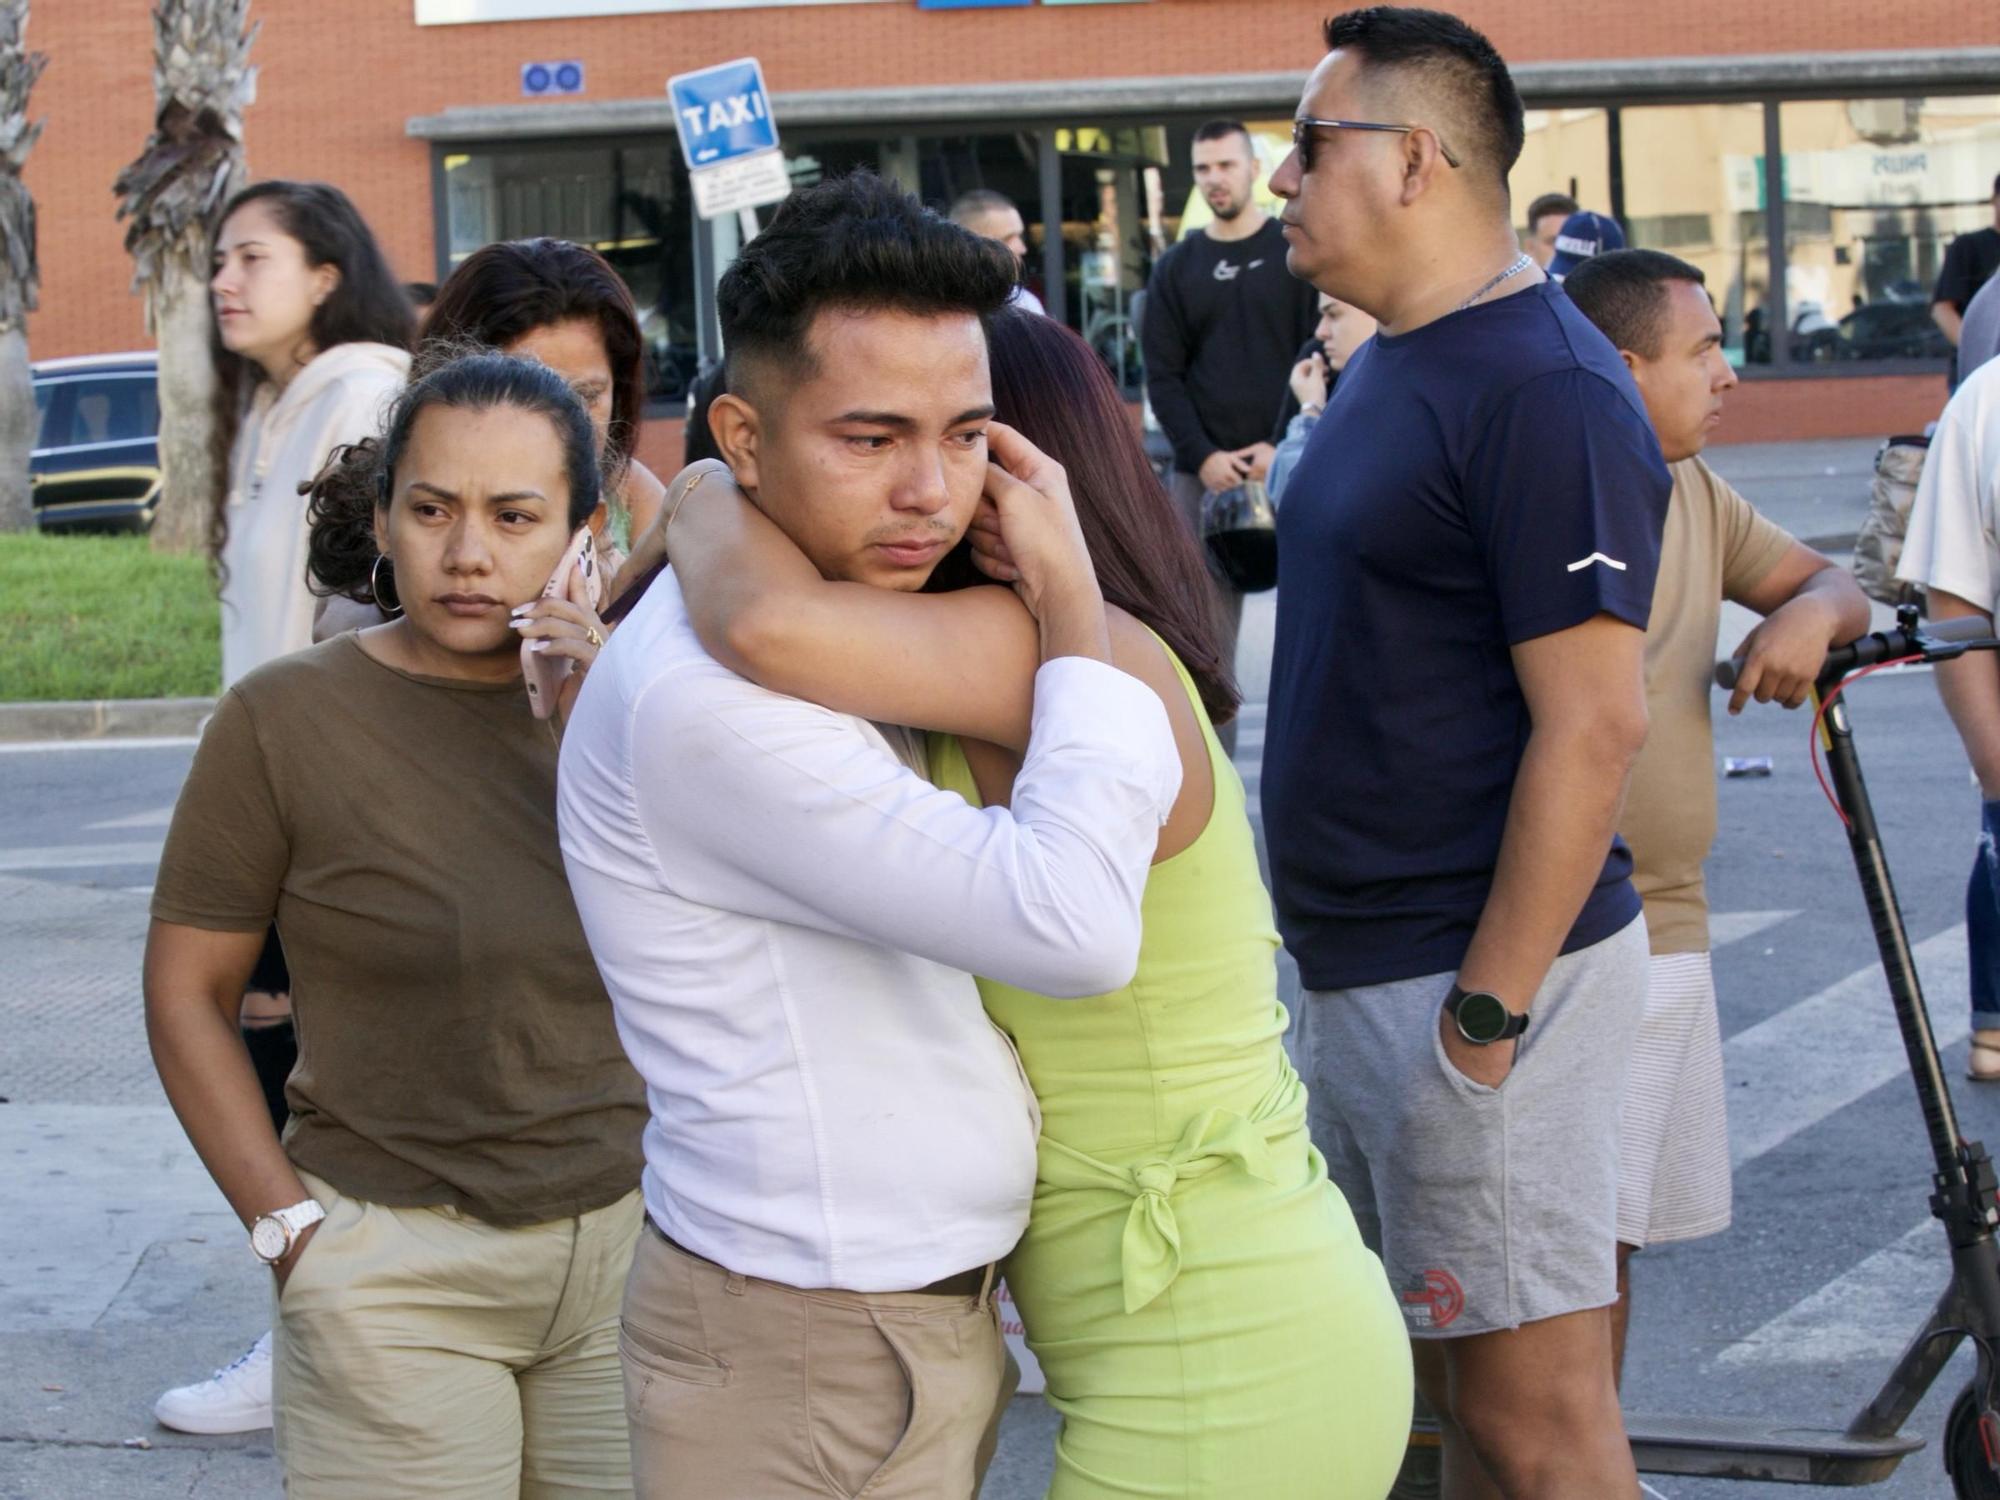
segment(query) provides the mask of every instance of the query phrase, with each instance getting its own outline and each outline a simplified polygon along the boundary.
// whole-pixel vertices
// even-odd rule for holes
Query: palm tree
[[[255,71],[246,60],[258,29],[247,24],[249,0],[158,0],[154,8],[156,118],[145,149],[119,176],[113,190],[120,196],[119,218],[130,219],[125,243],[135,262],[134,287],[146,295],[148,321],[159,349],[160,451],[165,484],[152,535],[155,549],[191,552],[207,538],[213,503],[225,480],[214,446],[215,378],[210,356],[209,247],[219,211],[243,180],[242,111],[254,98]]]
[[[29,467],[38,426],[25,326],[26,315],[37,308],[39,286],[34,203],[20,172],[43,127],[27,119],[28,97],[47,60],[45,54],[25,52],[23,38],[28,16],[28,0],[0,0],[0,531],[26,530],[34,526]]]

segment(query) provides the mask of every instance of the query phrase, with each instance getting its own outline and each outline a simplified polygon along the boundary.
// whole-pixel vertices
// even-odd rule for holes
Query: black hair
[[[1996,174],[1993,185],[1993,196],[2000,197],[2000,174]]]
[[[596,325],[605,347],[612,382],[611,415],[603,467],[615,485],[632,456],[642,422],[645,397],[644,346],[633,296],[620,275],[596,250],[565,240],[547,237],[487,244],[462,261],[439,289],[423,326],[423,341],[444,340],[448,348],[469,343],[495,348],[507,346],[538,329],[578,319]]]
[[[1563,290],[1583,313],[1618,349],[1654,359],[1661,353],[1666,308],[1665,287],[1674,281],[1705,285],[1704,273],[1692,264],[1662,252],[1644,249],[1610,251],[1585,260],[1564,279]]]
[[[1415,81],[1425,103],[1438,103],[1450,112],[1450,123],[1471,133],[1451,144],[1467,168],[1489,172],[1504,198],[1508,175],[1521,154],[1525,138],[1524,106],[1504,60],[1484,35],[1458,17],[1440,11],[1400,6],[1372,6],[1339,14],[1324,24],[1326,48],[1357,53],[1367,68],[1397,71]],[[1407,123],[1431,124],[1421,119]]]
[[[1542,218],[1561,213],[1565,218],[1580,211],[1580,206],[1573,196],[1560,192],[1549,192],[1540,195],[1531,202],[1526,213],[1525,225],[1531,231]]]
[[[266,202],[284,232],[301,244],[309,267],[332,265],[338,271],[338,283],[313,313],[307,336],[318,353],[346,343],[372,342],[407,350],[412,342],[411,306],[364,218],[340,189],[323,183],[269,180],[246,187],[229,200],[216,222],[216,237],[232,215],[250,202]],[[223,346],[217,321],[211,316],[211,356],[217,375],[214,451],[217,480],[209,531],[210,550],[217,567],[227,532],[227,500],[231,454],[253,390],[267,377],[255,362]]]
[[[374,532],[375,512],[391,502],[395,469],[404,455],[417,417],[433,405],[479,412],[504,407],[546,417],[563,444],[569,493],[568,529],[584,525],[598,504],[601,486],[596,437],[591,418],[564,380],[540,362],[473,348],[459,353],[412,379],[391,407],[381,436],[337,448],[308,490],[308,579],[313,592],[325,596],[340,594],[364,603],[378,603],[373,590],[377,551]]]
[[[1191,141],[1198,143],[1223,139],[1236,135],[1242,136],[1246,141],[1251,141],[1250,133],[1246,125],[1237,120],[1217,118],[1205,122],[1195,130]]]
[[[723,366],[719,360],[703,360],[689,387],[683,435],[684,448],[683,467],[704,459],[722,460],[723,456],[709,423],[709,411],[715,396],[723,390]]]
[[[979,237],[925,208],[918,199],[863,168],[795,192],[782,203],[769,226],[749,243],[720,280],[717,297],[729,391],[743,396],[751,367],[773,364],[795,378],[811,375],[815,365],[809,337],[815,316],[824,309],[901,311],[921,315],[968,314],[987,322],[1005,305],[1017,282],[1016,258],[1005,247]]]

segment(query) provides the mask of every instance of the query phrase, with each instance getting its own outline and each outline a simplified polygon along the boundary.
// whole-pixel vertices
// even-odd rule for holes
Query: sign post
[[[706,220],[780,201],[789,194],[790,185],[761,68],[755,58],[745,58],[669,78],[668,89],[698,216]]]

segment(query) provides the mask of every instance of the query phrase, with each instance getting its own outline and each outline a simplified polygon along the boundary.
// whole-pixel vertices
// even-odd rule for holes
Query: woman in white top
[[[315,600],[306,583],[307,505],[302,493],[336,446],[376,434],[387,402],[407,378],[412,310],[365,221],[345,194],[325,184],[267,181],[245,189],[229,203],[215,244],[211,285],[221,417],[218,440],[227,453],[227,487],[218,499],[209,537],[221,578],[223,687],[227,688],[261,663],[311,645]]]
[[[336,447],[377,435],[387,406],[407,376],[413,311],[363,218],[345,195],[329,185],[273,180],[247,187],[228,203],[214,246],[211,286],[219,414],[217,441],[228,481],[214,500],[209,546],[218,566],[222,611],[222,684],[225,691],[256,666],[310,646],[317,600],[307,587],[308,501],[303,493]],[[163,1425],[200,1434],[256,1430],[272,1423],[269,1334],[214,1377],[167,1391],[154,1406]],[[274,927],[246,984],[240,1015],[243,1036],[275,1127],[282,1129],[288,1114],[284,1088],[297,1058],[287,966]]]

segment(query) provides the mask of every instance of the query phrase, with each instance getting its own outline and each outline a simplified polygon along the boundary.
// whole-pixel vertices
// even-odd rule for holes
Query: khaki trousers
[[[637,1191],[589,1214],[521,1228],[496,1228],[447,1208],[394,1208],[342,1196],[321,1179],[300,1174],[327,1211],[278,1298],[274,1348],[274,1424],[289,1500],[514,1500],[570,1500],[632,1494],[617,1345],[618,1301],[643,1212]]]
[[[979,1296],[801,1290],[734,1274],[674,1246],[649,1225],[640,1238],[625,1299],[621,1344],[636,1491],[642,1500],[965,1500],[975,1496],[1019,1375],[1000,1332],[990,1277]]]

